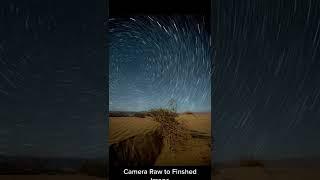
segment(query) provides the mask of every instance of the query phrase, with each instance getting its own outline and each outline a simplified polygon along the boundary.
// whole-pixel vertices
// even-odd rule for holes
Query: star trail
[[[103,46],[106,42],[103,38],[103,22],[106,17],[98,14],[106,9],[100,3],[93,2],[86,4],[69,2],[65,3],[41,1],[26,2],[2,1],[0,9],[0,146],[0,156],[53,157],[74,157],[79,158],[105,157],[107,147],[105,133],[107,129],[107,124],[104,117],[106,90],[104,83],[107,63],[105,59],[105,50]]]
[[[320,0],[213,0],[213,18],[209,21],[207,16],[200,16],[202,8],[193,15],[164,15],[140,15],[114,16],[107,20],[105,7],[100,1],[87,3],[79,2],[17,2],[9,1],[0,7],[0,155],[20,156],[83,157],[105,157],[107,146],[107,128],[106,111],[140,111],[166,106],[170,98],[177,101],[179,111],[211,111],[212,106],[213,141],[213,162],[235,160],[249,157],[260,159],[309,158],[320,157],[320,120]],[[134,11],[138,8],[124,9],[120,2],[119,11],[123,14]],[[108,30],[102,25],[108,20]],[[181,3],[178,9],[187,9]],[[109,103],[106,97],[109,85]],[[152,11],[141,6],[141,10]],[[106,66],[109,60],[109,74]],[[109,58],[105,53],[108,47]],[[108,42],[104,37],[108,33]]]
[[[178,111],[204,111],[209,112],[211,105],[211,69],[212,51],[211,37],[208,30],[205,17],[199,16],[135,16],[126,18],[109,18],[109,25],[110,39],[109,50],[110,55],[109,64],[109,109],[112,111],[142,111],[165,106],[170,99],[174,99],[178,105]]]
[[[318,141],[320,137],[319,129],[320,125],[320,101],[319,97],[320,91],[320,56],[319,44],[320,2],[316,0],[303,1],[299,0],[260,1],[250,0],[240,1],[228,0],[220,1],[214,1],[214,18],[213,23],[214,39],[217,55],[214,60],[215,70],[213,76],[214,87],[212,104],[214,121],[213,132],[215,139],[214,160],[219,161],[236,160],[249,158],[258,159],[319,158],[320,147]]]

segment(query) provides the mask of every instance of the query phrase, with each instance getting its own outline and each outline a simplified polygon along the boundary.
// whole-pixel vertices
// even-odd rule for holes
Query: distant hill
[[[146,111],[141,111],[137,112],[133,111],[110,111],[109,113],[109,117],[145,117],[146,115]]]

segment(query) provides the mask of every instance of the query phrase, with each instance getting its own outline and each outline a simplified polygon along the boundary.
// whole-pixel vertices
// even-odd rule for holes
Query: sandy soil
[[[106,178],[100,178],[92,176],[80,175],[0,175],[0,179],[3,180],[103,180]]]
[[[114,152],[109,156],[118,157],[112,160],[113,161],[119,160],[124,162],[129,161],[135,162],[140,161],[145,161],[147,165],[151,163],[157,165],[210,165],[211,143],[211,120],[210,113],[194,113],[192,114],[182,114],[176,118],[178,122],[184,125],[191,138],[187,139],[183,144],[179,143],[175,144],[175,153],[170,150],[169,146],[159,133],[160,123],[154,121],[150,118],[124,117],[110,117],[109,136],[109,141],[111,148],[111,152]]]
[[[320,168],[275,168],[253,167],[240,167],[238,168],[226,168],[218,170],[216,174],[214,176],[213,174],[213,179],[218,180],[311,180],[320,179]]]

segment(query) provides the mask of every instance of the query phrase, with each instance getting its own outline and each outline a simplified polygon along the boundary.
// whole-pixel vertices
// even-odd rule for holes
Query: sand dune
[[[122,165],[137,166],[151,165],[155,162],[157,157],[160,153],[162,146],[162,137],[159,131],[159,123],[151,120],[151,118],[125,117],[110,117],[109,143],[110,147],[109,151],[110,155],[109,157],[111,166],[118,166]]]
[[[182,114],[176,119],[179,121],[185,123],[188,128],[189,129],[199,133],[202,133],[208,136],[211,136],[211,113],[195,113],[191,114]]]
[[[136,136],[143,135],[150,133],[155,132],[160,125],[159,123],[154,121],[149,117],[144,118],[132,117],[110,117],[109,126],[110,127],[109,134],[109,144],[112,145]]]
[[[172,144],[169,144],[162,132],[160,123],[156,122],[150,117],[143,118],[131,117],[110,117],[110,132],[109,136],[110,150],[110,158],[112,165],[122,165],[120,164],[132,165],[210,165],[210,157],[211,151],[210,147],[211,143],[211,123],[210,113],[195,113],[193,114],[180,114],[176,119],[178,123],[177,126],[183,125],[184,128],[180,128],[181,133],[186,134],[189,138],[183,140],[181,144],[178,139],[174,146],[175,151],[172,153]],[[180,131],[178,127],[176,131]]]

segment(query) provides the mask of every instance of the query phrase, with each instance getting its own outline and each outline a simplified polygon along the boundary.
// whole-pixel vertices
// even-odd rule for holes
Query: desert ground
[[[148,116],[143,118],[141,117],[110,117],[109,123],[109,138],[111,163],[115,162],[115,165],[123,164],[130,165],[156,165],[160,166],[177,165],[210,165],[211,145],[211,113],[181,113],[175,119],[176,124],[162,128],[162,124],[156,121],[152,118]],[[165,136],[163,130],[168,131]]]
[[[0,175],[0,179],[3,180],[103,180],[106,178],[100,178],[92,176],[82,175]]]
[[[224,168],[216,171],[213,175],[213,179],[218,180],[313,180],[320,179],[320,168],[280,168],[252,167],[236,167],[234,168]]]

